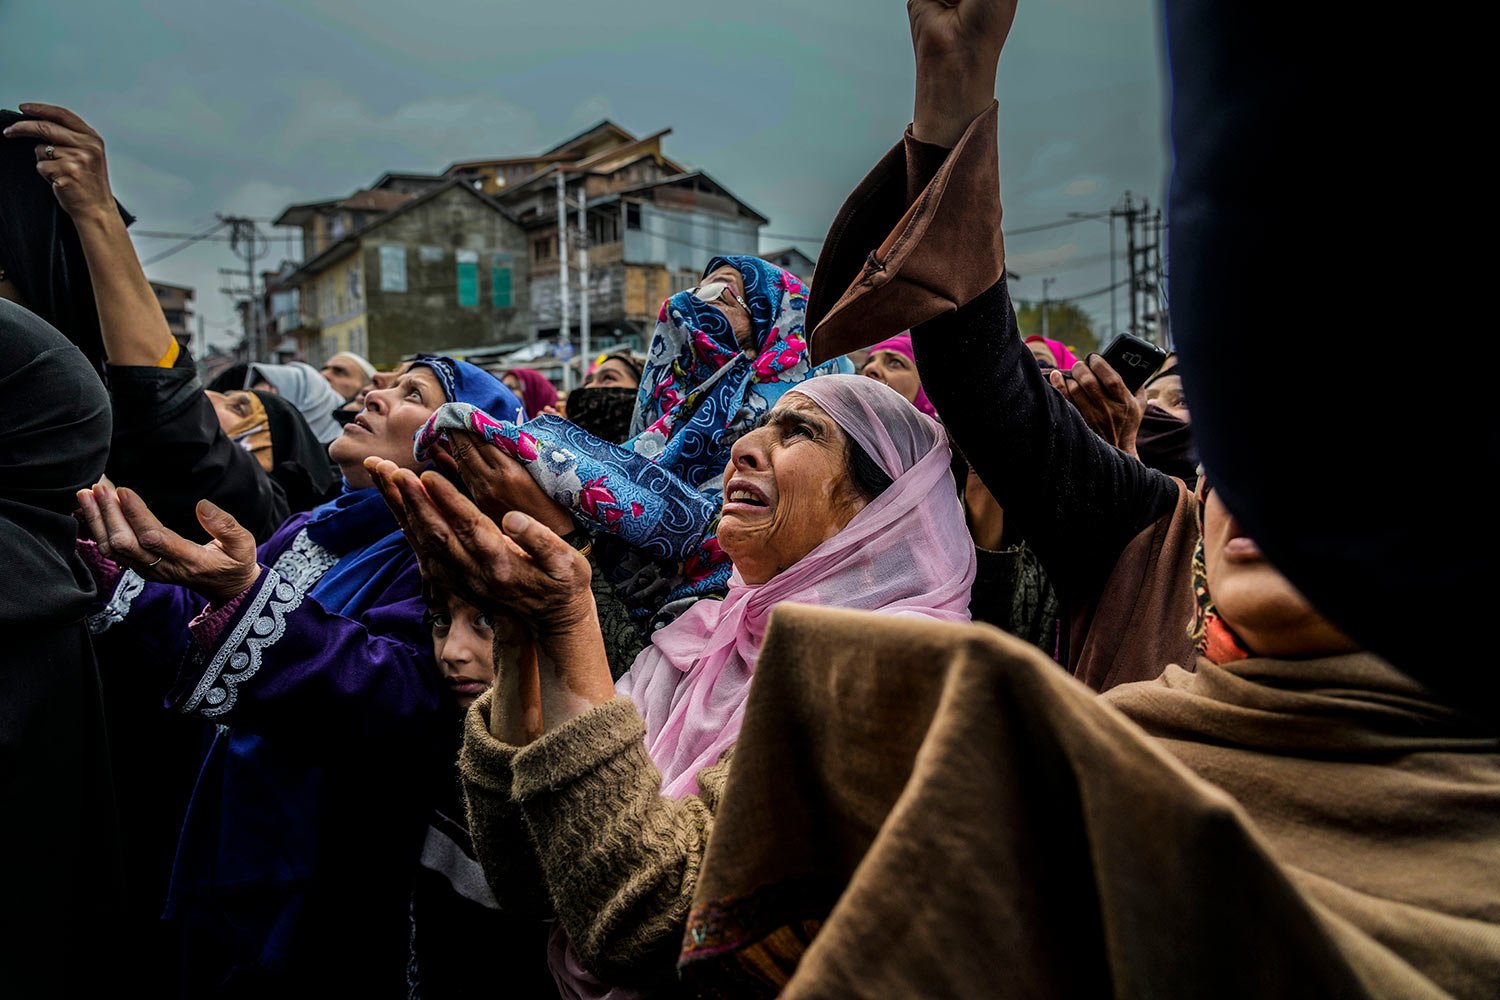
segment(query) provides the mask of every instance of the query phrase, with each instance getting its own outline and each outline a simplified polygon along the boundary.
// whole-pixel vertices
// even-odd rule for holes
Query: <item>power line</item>
[[[186,235],[182,242],[141,262],[143,267],[149,266],[167,258],[193,244],[211,237],[213,233],[224,226],[224,221],[218,221],[210,228],[198,234]]]
[[[1061,228],[1102,216],[1104,213],[1081,214],[1076,216],[1051,222],[1012,229],[1002,229],[1005,236],[1016,236],[1045,231]]]
[[[1105,294],[1128,283],[1128,278],[1107,286],[1077,295],[1054,298],[1050,299],[1050,303],[1076,302],[1095,297]]]
[[[1054,300],[1060,302],[1075,302],[1105,294],[1121,286],[1124,282],[1116,282],[1116,283],[1088,292],[1077,295],[1064,297]]]
[[[1107,217],[1109,213],[1105,211],[1092,213],[1072,213],[1070,217],[1017,228],[1004,229],[1005,236],[1017,236],[1063,228],[1081,222]],[[145,230],[132,230],[130,235],[145,238],[180,239],[203,238],[202,234],[193,234]],[[757,235],[767,238],[819,243],[826,242],[825,236],[771,232],[762,232]],[[605,212],[603,206],[589,206],[589,213],[603,216]],[[274,224],[274,220],[266,218],[246,219],[252,222]],[[221,236],[217,240],[228,241],[230,236]],[[677,239],[658,233],[653,233],[668,239]],[[299,228],[294,226],[279,226],[283,229]]]
[[[1073,217],[1017,228],[1004,230],[1005,236],[1017,236],[1066,227],[1077,223],[1107,216],[1107,212],[1099,213],[1080,213]],[[821,243],[825,241],[825,237],[769,232],[759,234],[766,238],[793,240],[791,241]]]

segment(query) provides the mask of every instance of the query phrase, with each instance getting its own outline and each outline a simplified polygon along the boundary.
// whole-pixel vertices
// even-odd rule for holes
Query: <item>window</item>
[[[612,213],[606,214],[597,214],[591,213],[590,222],[590,240],[592,245],[600,245],[619,242],[620,238],[620,229],[618,216]]]
[[[641,228],[641,209],[639,203],[627,203],[625,207],[625,223],[627,229],[638,230]]]
[[[491,256],[491,306],[496,309],[509,309],[513,307],[513,257],[509,254],[496,253]]]
[[[406,247],[398,245],[381,245],[380,250],[380,288],[382,292],[404,293],[408,290],[407,275]]]
[[[457,250],[455,254],[457,265],[457,304],[461,307],[478,307],[478,252],[473,250]]]

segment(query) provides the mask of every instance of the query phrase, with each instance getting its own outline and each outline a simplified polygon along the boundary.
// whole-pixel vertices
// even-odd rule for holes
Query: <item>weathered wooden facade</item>
[[[342,350],[363,354],[379,367],[393,364],[410,353],[442,349],[457,344],[480,347],[525,343],[533,337],[529,284],[529,241],[525,230],[506,210],[462,180],[452,179],[422,186],[422,193],[385,189],[366,190],[340,201],[291,206],[275,222],[304,228],[305,262],[283,280],[285,285],[301,291],[301,321],[296,333],[302,357],[315,364]]]
[[[717,254],[756,254],[760,230],[767,220],[702,171],[689,170],[664,155],[661,146],[670,129],[639,138],[608,120],[538,155],[453,164],[446,175],[465,179],[509,209],[527,230],[531,265],[531,310],[538,337],[556,337],[560,323],[560,252],[557,223],[557,176],[562,174],[569,202],[567,248],[571,252],[569,334],[578,339],[580,285],[577,267],[577,202],[582,195],[587,206],[590,336],[592,344],[623,342],[644,348],[664,298],[695,283],[708,261]]]

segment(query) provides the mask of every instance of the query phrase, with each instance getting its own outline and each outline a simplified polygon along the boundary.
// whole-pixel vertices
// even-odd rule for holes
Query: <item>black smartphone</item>
[[[1152,374],[1156,372],[1166,360],[1167,354],[1163,349],[1143,339],[1127,333],[1117,335],[1101,353],[1101,357],[1112,367],[1132,394],[1136,392]]]

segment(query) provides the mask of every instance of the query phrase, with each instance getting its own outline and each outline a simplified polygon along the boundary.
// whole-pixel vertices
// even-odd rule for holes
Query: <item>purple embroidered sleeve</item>
[[[295,574],[284,561],[264,570],[255,584],[231,603],[207,613],[194,623],[192,647],[181,663],[168,701],[178,711],[252,730],[306,726],[328,740],[388,740],[430,726],[441,715],[441,681],[433,664],[430,635],[423,624],[419,571],[413,558],[370,609],[354,619],[329,611],[308,594],[312,582]]]
[[[76,544],[77,552],[84,562],[98,589],[100,595],[108,595],[112,593],[124,572],[123,568],[103,555],[94,541],[81,538]]]
[[[262,566],[261,573],[250,587],[218,608],[209,605],[196,617],[189,622],[188,628],[194,643],[204,648],[211,648],[217,645],[222,637],[228,629],[240,607],[260,583],[267,570]]]

